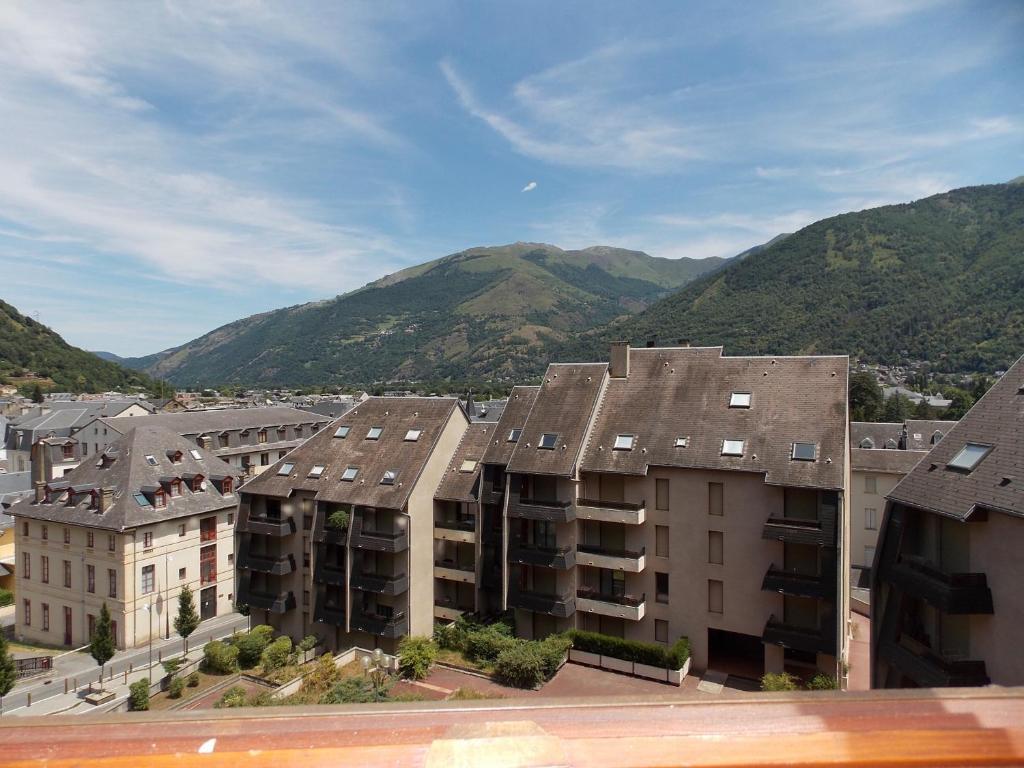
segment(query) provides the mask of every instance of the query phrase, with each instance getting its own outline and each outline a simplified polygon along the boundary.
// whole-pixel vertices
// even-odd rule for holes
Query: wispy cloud
[[[530,181],[527,185],[526,184],[520,192],[530,192],[536,189],[538,185],[536,181]]]

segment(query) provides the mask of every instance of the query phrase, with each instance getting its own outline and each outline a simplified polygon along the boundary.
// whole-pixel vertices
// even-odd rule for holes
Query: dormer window
[[[167,455],[170,461],[174,464],[181,463],[183,454],[180,450],[174,450],[169,452],[168,450]]]
[[[286,462],[280,466],[278,470],[277,475],[282,476],[287,476],[291,473],[295,466],[293,462]]]
[[[156,457],[153,455],[145,455],[145,461],[151,466],[157,466],[158,463]]]
[[[521,429],[511,429],[507,437],[507,442],[514,443],[518,442],[522,431]]]
[[[309,478],[319,479],[323,474],[325,470],[325,465],[314,465],[310,470],[308,474]]]
[[[408,430],[403,441],[414,442],[418,441],[421,435],[422,430],[417,428],[413,428]]]
[[[220,448],[225,448],[229,447],[229,433],[222,433],[218,435],[218,443]]]
[[[989,453],[993,450],[993,446],[969,442],[953,457],[947,465],[947,469],[965,473],[971,473]]]
[[[189,453],[191,457],[195,460],[202,460],[202,454],[196,449],[190,449]]]
[[[154,492],[154,506],[157,508],[161,508],[166,506],[167,497],[163,489],[160,489]]]
[[[153,507],[146,495],[142,493],[133,494],[135,500],[140,507]]]
[[[866,437],[860,441],[859,447],[863,449],[873,449],[875,446],[874,441],[870,437]]]
[[[460,472],[469,473],[475,471],[477,464],[476,460],[470,459],[465,459],[461,464],[459,470]]]
[[[223,495],[231,495],[233,491],[233,479],[229,477],[223,479],[221,487],[221,491]]]
[[[394,485],[396,481],[397,475],[397,470],[386,470],[380,482],[381,485]]]
[[[191,491],[196,493],[205,491],[205,483],[203,475],[197,475],[191,479]]]
[[[357,467],[352,466],[348,466],[343,472],[340,479],[344,481],[350,482],[355,480],[357,476],[359,471]]]
[[[742,456],[744,452],[744,440],[724,439],[722,446],[721,455],[726,456]]]
[[[538,449],[552,450],[554,449],[557,441],[558,435],[557,433],[543,433],[538,444]]]
[[[618,434],[615,439],[613,450],[618,450],[627,451],[633,449],[635,441],[635,435],[631,434]]]
[[[384,428],[380,427],[371,427],[367,434],[366,439],[371,440],[378,440],[382,434]]]
[[[940,442],[943,436],[943,432],[936,430],[932,435],[930,439],[931,444],[934,445]]]
[[[748,392],[732,392],[729,404],[729,408],[750,408],[751,404],[752,394]]]
[[[816,451],[817,447],[815,443],[803,442],[794,442],[792,445],[791,459],[799,461],[816,461]]]
[[[181,496],[181,480],[176,478],[170,482],[169,486],[170,492],[170,497],[177,497]]]
[[[64,460],[74,460],[74,448],[73,444],[66,444],[62,446],[62,456]]]
[[[286,431],[285,427],[278,427],[276,431],[277,433],[278,440],[281,441],[286,439]]]
[[[687,448],[689,445],[689,436],[684,436],[675,438],[674,447],[679,448]]]
[[[346,439],[351,429],[349,426],[340,426],[335,430],[334,437],[337,438],[342,439]]]

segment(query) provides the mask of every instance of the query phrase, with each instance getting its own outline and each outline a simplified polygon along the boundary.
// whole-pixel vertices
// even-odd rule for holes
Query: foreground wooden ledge
[[[718,699],[680,699],[669,697],[475,701],[66,716],[24,718],[4,717],[0,723],[0,765],[7,766],[226,766],[284,766],[395,765],[434,766],[724,766],[759,765],[840,766],[885,765],[889,766],[1016,765],[1024,764],[1024,688],[986,688],[844,693],[820,692],[740,695]]]

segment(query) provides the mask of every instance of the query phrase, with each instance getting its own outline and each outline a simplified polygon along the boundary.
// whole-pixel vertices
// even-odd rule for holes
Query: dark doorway
[[[764,673],[764,645],[760,637],[716,629],[708,629],[708,669],[751,680],[759,680]]]
[[[63,610],[64,616],[64,644],[68,646],[72,645],[72,608],[65,606]]]
[[[211,587],[201,590],[200,597],[200,611],[201,619],[205,621],[217,615],[216,608],[216,587]]]

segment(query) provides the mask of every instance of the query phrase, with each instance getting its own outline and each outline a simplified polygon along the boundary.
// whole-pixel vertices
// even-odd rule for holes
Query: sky
[[[825,0],[770,3],[594,2],[256,2],[7,2],[0,3],[0,298],[39,319],[77,346],[133,357],[176,346],[242,316],[341,294],[396,270],[475,246],[534,240],[571,248],[610,244],[668,258],[727,256],[835,213],[909,201],[960,186],[1004,182],[1024,172],[1024,4],[1016,0]]]

